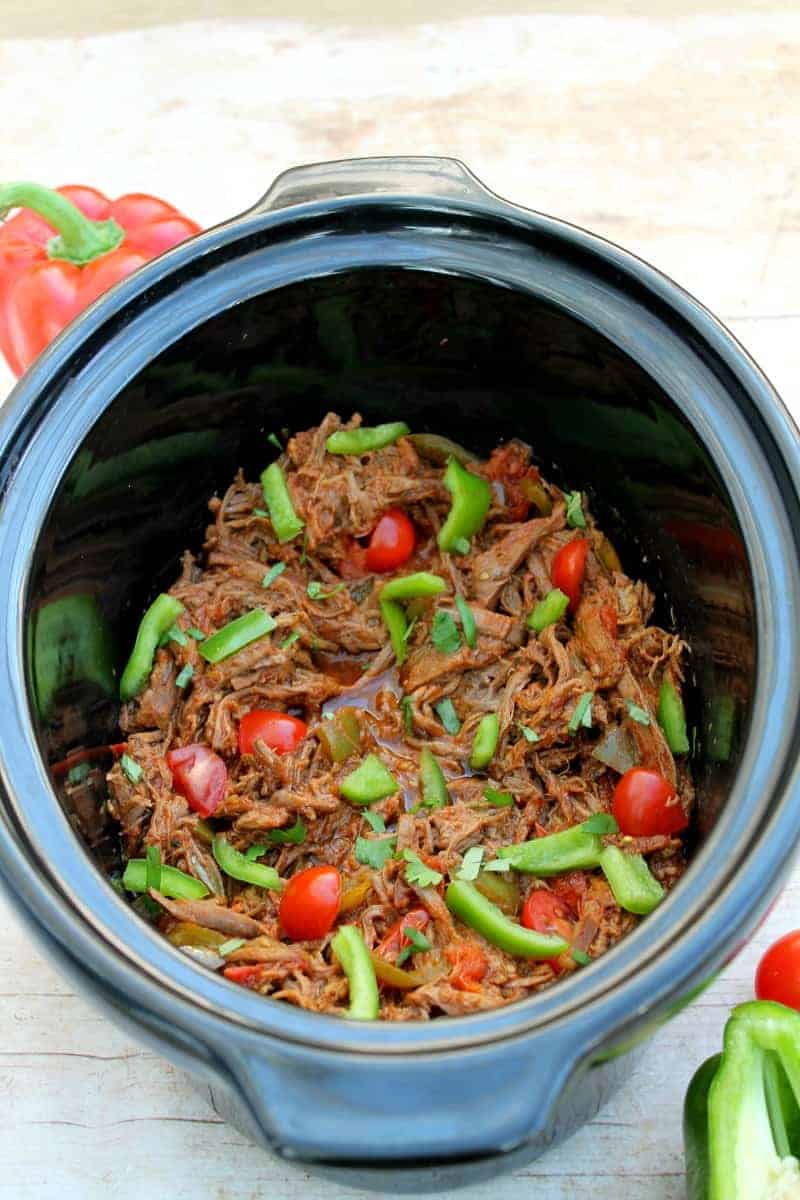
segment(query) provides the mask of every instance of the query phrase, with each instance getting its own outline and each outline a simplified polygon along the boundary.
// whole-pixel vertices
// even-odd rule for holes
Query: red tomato
[[[580,597],[589,545],[585,538],[576,538],[561,548],[554,557],[551,568],[551,577],[554,587],[558,588],[569,597],[571,611],[577,607]]]
[[[366,564],[369,571],[377,573],[389,572],[404,564],[414,552],[416,541],[414,525],[401,509],[391,509],[383,514],[373,532],[366,553]]]
[[[226,978],[246,988],[255,990],[268,969],[268,964],[262,963],[260,964],[232,965],[224,968],[223,973]]]
[[[488,963],[484,954],[480,947],[475,942],[461,942],[446,949],[445,954],[454,967],[449,980],[455,989],[473,992],[481,991],[480,982],[484,977],[488,969]]]
[[[761,959],[756,972],[755,983],[755,992],[758,1000],[770,1000],[800,1010],[800,930],[795,930],[783,936],[768,949]]]
[[[410,927],[420,931],[426,927],[429,922],[429,915],[425,909],[420,908],[409,911],[407,915],[392,925],[377,948],[376,953],[380,956],[385,958],[398,953],[410,943],[409,939],[403,935],[403,929]]]
[[[337,869],[329,865],[321,865],[303,870],[290,879],[282,895],[279,908],[280,924],[287,935],[295,940],[314,940],[324,937],[331,929],[338,913],[341,894],[341,878]]]
[[[688,819],[671,784],[657,771],[637,767],[627,771],[617,783],[613,798],[613,813],[623,834],[634,836],[664,835],[679,832],[688,826]]]
[[[558,934],[568,941],[572,939],[573,932],[565,905],[550,890],[538,889],[531,892],[524,904],[521,915],[521,924],[527,928],[545,934]]]
[[[253,710],[245,715],[239,723],[239,754],[253,754],[255,740],[262,740],[266,745],[279,754],[291,753],[303,739],[307,732],[307,725],[301,720],[279,711],[263,710]]]
[[[211,816],[224,798],[227,786],[227,769],[222,759],[205,745],[193,744],[167,752],[166,757],[167,765],[172,773],[174,790],[185,797],[191,809],[204,818]]]

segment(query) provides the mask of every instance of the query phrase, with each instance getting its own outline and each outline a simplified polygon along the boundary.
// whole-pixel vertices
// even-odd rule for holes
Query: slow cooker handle
[[[347,196],[386,194],[442,197],[476,202],[496,208],[507,207],[506,203],[488,188],[458,159],[432,156],[400,156],[396,157],[373,157],[311,164],[289,169],[278,176],[262,199],[246,215],[263,213],[302,203]]]

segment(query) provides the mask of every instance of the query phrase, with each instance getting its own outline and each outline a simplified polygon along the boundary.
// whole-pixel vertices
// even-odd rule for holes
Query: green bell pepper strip
[[[304,523],[294,509],[283,472],[278,462],[274,462],[262,472],[260,479],[263,494],[275,535],[281,543],[290,541],[303,531]]]
[[[273,617],[261,609],[254,609],[230,622],[199,645],[199,653],[208,662],[213,664],[228,658],[249,644],[275,629],[276,623]]]
[[[452,552],[462,539],[469,540],[483,525],[491,504],[491,489],[488,482],[465,468],[454,458],[450,458],[445,472],[444,482],[452,497],[451,507],[447,518],[439,532],[437,540],[439,548],[445,552]]]
[[[160,865],[160,885],[157,890],[167,897],[182,900],[198,900],[208,895],[208,890],[201,881],[173,867]],[[128,892],[146,893],[148,889],[148,862],[146,858],[128,860],[122,879],[122,885]]]
[[[767,1001],[753,1001],[735,1007],[725,1027],[723,1052],[706,1061],[694,1075],[686,1095],[683,1116],[684,1151],[688,1200],[777,1200],[778,1196],[796,1195],[800,1189],[800,1172],[795,1161],[800,1147],[800,1014],[786,1007]],[[795,1190],[780,1191],[776,1180],[782,1171]]]
[[[326,450],[331,454],[358,456],[381,449],[392,444],[400,438],[409,434],[410,430],[405,422],[391,422],[372,427],[364,427],[348,430],[337,430],[326,439]]]
[[[395,578],[387,583],[381,590],[379,600],[383,603],[390,601],[404,601],[413,599],[434,597],[446,591],[447,585],[443,577],[424,571]]]
[[[357,805],[368,805],[394,794],[398,789],[399,785],[384,763],[374,754],[369,754],[358,767],[341,781],[340,788],[342,796],[350,802]]]
[[[629,912],[641,915],[649,914],[664,898],[664,889],[651,873],[644,858],[640,855],[626,854],[617,847],[610,844],[601,851],[599,863],[619,906]]]
[[[657,717],[671,751],[675,754],[683,754],[688,752],[690,747],[687,732],[684,704],[680,695],[669,676],[664,676],[659,693]]]
[[[410,434],[410,440],[420,454],[431,461],[444,466],[451,457],[464,465],[478,461],[477,455],[444,436],[432,433]]]
[[[580,825],[569,829],[499,849],[498,857],[508,860],[514,870],[542,877],[547,877],[574,870],[595,868],[599,865],[603,848],[601,836],[586,832]]]
[[[403,664],[407,656],[408,648],[406,635],[409,627],[405,613],[400,603],[392,600],[381,600],[380,607],[383,620],[389,633],[390,640],[398,666]]]
[[[372,960],[360,929],[353,925],[344,925],[339,928],[331,941],[331,950],[347,977],[349,988],[349,1005],[346,1016],[355,1020],[376,1020],[379,1015],[380,1005],[377,981]]]
[[[284,885],[276,870],[269,866],[249,860],[246,856],[238,851],[222,836],[215,836],[212,842],[212,851],[215,859],[221,870],[230,877],[243,882],[272,891],[281,891]]]
[[[530,930],[509,919],[498,906],[486,898],[471,882],[456,880],[448,885],[445,896],[446,905],[452,913],[492,944],[514,956],[532,959],[547,959],[556,957],[568,951],[569,945],[563,938]]]
[[[184,605],[173,596],[161,593],[153,602],[145,613],[140,623],[133,650],[120,680],[120,696],[123,701],[129,701],[139,694],[146,686],[152,671],[155,653],[160,639],[164,636],[184,610]]]
[[[421,802],[424,807],[434,809],[446,806],[450,800],[445,777],[441,767],[431,751],[427,748],[423,748],[420,755],[420,768],[419,775],[421,795]]]
[[[554,588],[536,605],[527,618],[527,627],[537,634],[541,633],[544,629],[558,622],[565,614],[569,605],[569,599],[559,588]]]
[[[456,607],[460,617],[465,641],[469,647],[473,649],[476,647],[478,638],[475,618],[468,604],[460,594],[456,592],[455,599]]]
[[[469,762],[470,767],[474,770],[481,770],[488,766],[496,751],[499,739],[499,719],[496,714],[491,713],[484,716],[480,722],[473,740]]]

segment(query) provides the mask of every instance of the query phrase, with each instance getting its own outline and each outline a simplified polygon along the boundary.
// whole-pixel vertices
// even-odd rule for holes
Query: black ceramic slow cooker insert
[[[52,957],[111,1017],[212,1086],[221,1112],[272,1152],[366,1187],[439,1190],[523,1164],[592,1115],[631,1063],[630,1050],[704,984],[749,934],[781,882],[800,828],[797,777],[800,653],[795,608],[799,592],[798,436],[772,388],[738,344],[703,307],[650,267],[599,237],[496,198],[455,161],[409,158],[328,164],[287,172],[253,210],[176,248],[129,278],[77,319],[22,379],[3,410],[0,425],[0,667],[4,697],[0,731],[0,872],[6,891]],[[604,958],[524,1002],[478,1015],[413,1023],[360,1023],[304,1012],[239,988],[187,959],[150,929],[114,890],[104,872],[115,852],[101,821],[65,808],[49,766],[72,747],[113,741],[117,710],[112,690],[144,606],[176,576],[181,550],[202,545],[207,499],[241,467],[253,478],[263,468],[269,431],[311,427],[330,409],[447,434],[481,454],[511,435],[530,442],[546,474],[585,491],[631,574],[645,578],[658,594],[657,620],[688,634],[698,816],[692,865],[661,907]],[[64,631],[77,610],[91,614],[90,627]]]

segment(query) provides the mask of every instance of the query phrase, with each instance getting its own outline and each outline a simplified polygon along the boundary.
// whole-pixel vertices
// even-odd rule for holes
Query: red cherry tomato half
[[[245,715],[239,723],[239,754],[253,754],[255,740],[260,740],[277,753],[284,754],[292,752],[307,734],[307,725],[301,720],[282,712],[267,710],[253,710]]]
[[[167,765],[172,773],[174,790],[185,797],[191,809],[204,818],[211,816],[224,798],[227,786],[227,769],[222,759],[205,745],[193,744],[167,752],[166,757]]]
[[[416,542],[415,526],[402,510],[392,508],[383,514],[373,532],[366,553],[366,564],[369,572],[382,573],[391,571],[404,564],[413,554]]]
[[[341,894],[341,878],[337,869],[327,864],[306,869],[294,875],[288,882],[281,898],[279,909],[279,921],[286,934],[294,940],[312,940],[324,937],[331,929],[338,913]]]
[[[545,934],[556,934],[570,941],[573,933],[567,909],[560,899],[545,889],[540,889],[531,892],[524,904],[521,915],[521,924],[527,928]]]
[[[460,991],[477,992],[481,990],[480,983],[486,974],[489,964],[485,955],[479,946],[472,942],[460,942],[454,946],[448,947],[445,951],[445,955],[452,965],[453,969],[450,976],[450,981],[453,987]]]
[[[768,949],[761,959],[756,972],[755,983],[755,992],[758,1000],[770,1000],[800,1011],[800,930],[795,930],[783,936]]]
[[[613,814],[623,834],[633,836],[644,836],[665,835],[678,832],[687,827],[688,819],[671,784],[657,771],[638,767],[629,770],[621,777],[615,788],[613,799]]]
[[[580,599],[589,544],[585,538],[576,538],[561,548],[554,557],[551,568],[551,577],[554,587],[558,588],[569,597],[571,611],[576,608]]]

